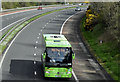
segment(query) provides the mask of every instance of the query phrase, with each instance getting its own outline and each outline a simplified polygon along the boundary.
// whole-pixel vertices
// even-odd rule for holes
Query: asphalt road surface
[[[61,6],[63,7],[54,7],[46,8],[42,10],[37,10],[37,9],[29,11],[22,12],[8,15],[2,16],[2,28],[6,27],[6,26],[19,20],[25,18],[38,14],[44,13],[50,11],[57,9],[64,8],[66,7]]]
[[[102,68],[98,63],[94,57],[93,57],[84,43],[80,33],[80,28],[81,30],[80,23],[82,18],[85,14],[85,12],[81,12],[83,11],[80,12],[73,16],[68,20],[64,26],[62,34],[65,35],[68,40],[71,44],[73,48],[74,53],[75,51],[76,57],[74,61],[73,59],[73,69],[76,75],[78,80],[81,81],[85,80],[89,82],[105,82],[103,81],[107,82],[105,81],[110,82],[111,80],[111,82],[113,81],[110,76],[106,73],[105,72]]]
[[[40,14],[54,10],[64,8],[69,6],[60,6],[58,7],[51,7],[43,8],[43,10],[39,10],[35,9],[31,10],[18,12],[18,11],[14,13],[11,13],[6,15],[0,16],[1,22],[0,20],[1,23],[0,24],[2,24],[0,28],[0,32],[3,34],[1,36],[9,30],[10,28],[23,21],[26,20],[26,19],[36,15]]]
[[[43,75],[40,58],[41,58],[41,54],[43,53],[41,50],[41,35],[44,33],[55,33],[59,34],[60,32],[61,27],[64,21],[70,16],[76,13],[73,8],[68,10],[65,10],[53,13],[42,17],[26,26],[24,30],[19,34],[9,49],[6,55],[2,65],[2,80],[34,80],[38,80],[42,82],[51,81],[49,82],[54,81],[49,79],[45,80],[43,77]],[[71,79],[65,80],[66,81],[71,81],[73,82],[75,80],[73,76]],[[34,65],[34,60],[38,62],[35,64]],[[59,79],[60,81],[64,81],[63,79]],[[36,54],[36,56],[33,55]]]
[[[80,18],[85,14],[84,11],[80,11],[78,16],[77,14],[79,13],[77,12],[75,12],[74,9],[67,9],[69,10],[64,10],[57,12],[51,13],[53,14],[46,15],[34,21],[25,27],[14,40],[14,42],[13,42],[5,55],[6,55],[2,64],[2,78],[3,82],[11,81],[12,82],[62,82],[60,81],[65,82],[69,81],[72,82],[76,82],[76,79],[73,75],[71,79],[44,79],[43,77],[43,73],[41,63],[41,54],[44,52],[41,50],[42,46],[42,39],[41,35],[46,33],[59,34],[60,34],[61,27],[65,20],[72,15],[75,14],[77,15],[74,19],[74,16],[73,19],[66,25],[65,26],[63,30],[63,33],[71,43],[76,54],[76,57],[74,61],[73,62],[73,68],[74,72],[77,77],[78,80],[105,80],[106,78],[103,73],[101,69],[94,66],[98,66],[96,65],[92,65],[95,64],[91,61],[94,61],[90,55],[82,42],[79,38],[80,38],[78,34],[76,24],[80,24],[78,22],[76,23],[77,19],[78,20],[79,16]]]

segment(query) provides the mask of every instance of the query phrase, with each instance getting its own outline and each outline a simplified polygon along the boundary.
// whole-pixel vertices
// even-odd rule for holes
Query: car
[[[76,7],[75,11],[81,11],[81,8],[80,7]]]
[[[42,10],[42,7],[40,5],[37,10]]]

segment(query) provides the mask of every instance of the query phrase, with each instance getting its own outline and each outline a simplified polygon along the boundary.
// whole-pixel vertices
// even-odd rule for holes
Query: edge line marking
[[[62,35],[62,33],[65,23],[72,17],[76,14],[78,13],[76,13],[70,16],[70,17],[66,19],[64,23],[63,23],[60,31],[60,35]],[[72,73],[76,81],[77,82],[79,82],[76,75],[75,74],[75,73],[72,69]]]

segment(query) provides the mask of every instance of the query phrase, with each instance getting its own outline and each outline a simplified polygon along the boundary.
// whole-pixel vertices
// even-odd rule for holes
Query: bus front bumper
[[[50,69],[46,69],[44,73],[44,77],[48,77],[57,78],[71,78],[72,76],[72,68],[66,69],[68,68],[48,68]]]

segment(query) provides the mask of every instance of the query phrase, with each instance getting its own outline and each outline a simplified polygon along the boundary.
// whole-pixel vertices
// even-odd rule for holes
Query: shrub
[[[93,31],[93,28],[96,23],[97,23],[97,19],[99,15],[95,12],[93,14],[92,11],[89,6],[86,12],[86,16],[85,27],[84,27],[86,31]]]

